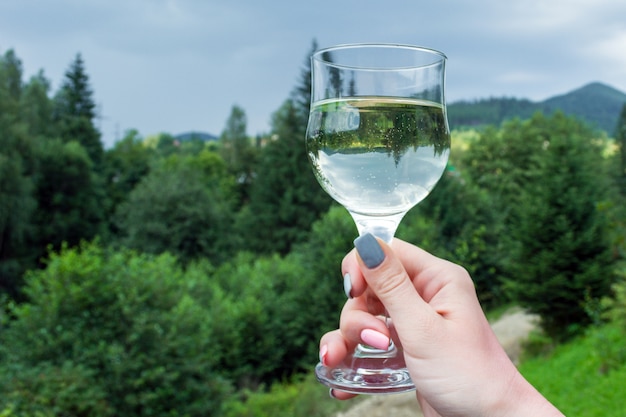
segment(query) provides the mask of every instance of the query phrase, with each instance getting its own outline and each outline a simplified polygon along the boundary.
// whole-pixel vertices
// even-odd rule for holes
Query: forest
[[[316,44],[303,53],[300,79],[273,115],[270,132],[254,139],[247,134],[245,109],[234,106],[217,141],[179,140],[167,132],[148,138],[131,129],[111,149],[104,149],[95,121],[97,116],[86,64],[80,54],[70,63],[58,90],[53,92],[43,71],[25,81],[17,51],[9,50],[0,55],[0,416],[259,416],[244,406],[256,392],[270,391],[274,385],[308,378],[318,356],[318,337],[335,327],[344,301],[339,262],[352,247],[357,231],[349,214],[322,191],[308,165],[304,140],[310,102],[309,56]],[[514,305],[540,316],[544,336],[553,346],[572,340],[600,322],[615,322],[626,335],[626,104],[612,132],[599,131],[560,111],[513,118],[498,125],[452,131],[452,151],[447,170],[432,194],[405,217],[396,235],[463,266],[472,274],[480,300],[487,311]],[[313,405],[296,415],[317,415]],[[614,358],[626,367],[626,352]]]

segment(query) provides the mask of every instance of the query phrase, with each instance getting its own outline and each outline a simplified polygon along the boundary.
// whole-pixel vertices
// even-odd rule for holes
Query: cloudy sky
[[[42,68],[55,92],[77,52],[83,56],[101,115],[99,123],[107,147],[133,127],[144,137],[160,132],[176,134],[193,130],[220,134],[234,104],[246,110],[249,135],[268,131],[271,117],[296,85],[314,38],[320,47],[357,42],[382,42],[416,44],[441,50],[448,56],[447,101],[503,96],[540,100],[575,89],[589,82],[600,81],[626,92],[626,0],[428,0],[312,0],[0,0],[0,54],[13,48],[24,66],[24,81]]]

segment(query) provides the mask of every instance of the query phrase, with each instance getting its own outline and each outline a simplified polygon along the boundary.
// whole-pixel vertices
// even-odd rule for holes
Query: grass
[[[304,378],[289,382],[274,385],[267,391],[247,392],[244,400],[234,398],[224,406],[224,417],[328,417],[334,415],[340,411],[345,411],[356,403],[349,401],[340,401],[330,398],[328,388],[319,383],[312,372]]]
[[[626,332],[614,325],[603,325],[591,329],[583,336],[557,347],[547,355],[523,361],[519,368],[521,372],[532,384],[567,416],[588,417],[596,416],[609,417],[626,417]]]

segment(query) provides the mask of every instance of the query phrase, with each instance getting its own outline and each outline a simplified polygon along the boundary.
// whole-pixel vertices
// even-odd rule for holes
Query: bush
[[[344,410],[348,407],[353,406],[354,402],[341,402],[330,398],[328,394],[328,388],[319,383],[315,378],[312,372],[305,377],[288,383],[275,383],[268,390],[250,391],[243,392],[242,398],[232,398],[225,403],[224,411],[225,417],[325,417],[336,414],[340,410]]]
[[[212,336],[207,311],[194,297],[194,289],[201,284],[197,280],[190,283],[172,256],[165,255],[154,257],[123,250],[115,252],[101,248],[96,242],[73,249],[63,248],[59,254],[51,253],[46,270],[28,273],[24,290],[29,301],[12,309],[12,319],[0,336],[0,410],[8,407],[33,416],[43,408],[56,416],[75,415],[107,415],[152,416],[173,415],[204,416],[219,408],[229,386],[215,370],[212,352],[216,344]]]

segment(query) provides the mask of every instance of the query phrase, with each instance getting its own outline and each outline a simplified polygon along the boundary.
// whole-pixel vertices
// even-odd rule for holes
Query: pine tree
[[[302,70],[300,84],[295,87],[289,99],[285,101],[279,110],[274,113],[272,120],[272,139],[261,151],[256,171],[256,178],[250,190],[250,203],[240,214],[238,227],[245,238],[248,249],[260,252],[277,252],[284,254],[289,252],[293,244],[304,241],[308,235],[311,226],[329,207],[332,201],[317,183],[307,157],[304,138],[307,126],[311,95],[310,60]],[[314,41],[313,50],[317,48]]]
[[[312,85],[311,78],[311,66],[310,57],[318,48],[317,40],[313,40],[311,48],[302,68],[301,71],[299,83],[293,90],[291,95],[294,105],[297,110],[300,126],[306,126],[309,114],[311,101],[311,89]]]
[[[578,121],[558,113],[551,117],[536,116],[522,124],[518,134],[523,138],[542,137],[544,144],[533,152],[536,170],[530,174],[517,201],[519,207],[516,223],[510,226],[512,264],[506,287],[514,301],[541,317],[542,325],[548,334],[558,339],[567,339],[592,322],[585,307],[588,300],[598,300],[608,295],[614,278],[612,269],[606,217],[598,209],[599,204],[608,199],[608,183],[601,146],[595,143],[593,134]]]
[[[96,165],[100,164],[103,156],[103,146],[100,138],[100,134],[94,124],[94,120],[96,116],[95,105],[93,98],[93,93],[81,54],[79,52],[65,74],[65,78],[55,98],[55,111],[54,115],[57,122],[60,136],[65,142],[77,141],[86,149],[89,156]]]
[[[0,56],[0,292],[6,292],[13,297],[18,297],[23,272],[30,263],[24,262],[27,238],[32,232],[31,216],[37,203],[32,195],[33,186],[29,156],[32,152],[31,144],[26,135],[26,128],[20,121],[19,102],[22,91],[22,63],[11,49],[4,56]]]
[[[252,145],[251,141],[246,132],[247,121],[245,111],[240,107],[235,105],[232,109],[225,128],[220,136],[220,145],[219,152],[227,165],[229,172],[237,178],[240,190],[240,197],[241,201],[248,201],[249,188],[253,180],[254,176],[256,157],[256,151]]]

